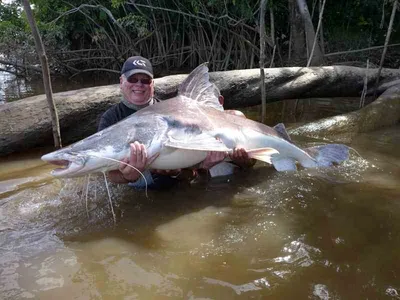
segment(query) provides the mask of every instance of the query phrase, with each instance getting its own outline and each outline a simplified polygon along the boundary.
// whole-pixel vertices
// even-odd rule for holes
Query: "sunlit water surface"
[[[400,291],[400,187],[400,125],[380,131],[361,135],[351,144],[362,157],[353,152],[350,160],[335,168],[279,173],[263,163],[257,163],[255,169],[218,182],[200,182],[189,185],[184,184],[170,191],[143,193],[124,186],[111,185],[112,201],[116,216],[116,225],[113,220],[105,186],[101,176],[92,176],[87,190],[87,178],[55,180],[48,174],[52,167],[40,162],[40,151],[2,159],[0,163],[0,299],[274,299],[398,299]],[[305,146],[314,145],[314,141],[296,139],[296,143]]]

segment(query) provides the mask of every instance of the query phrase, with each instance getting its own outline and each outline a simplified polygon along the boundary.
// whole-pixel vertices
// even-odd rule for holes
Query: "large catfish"
[[[86,138],[68,147],[42,156],[43,160],[63,167],[52,171],[52,176],[61,177],[83,176],[90,173],[101,172],[118,169],[119,161],[129,155],[129,144],[136,141],[145,145],[149,157],[158,157],[147,167],[154,169],[174,169],[191,167],[204,160],[208,151],[231,151],[236,147],[242,147],[248,151],[250,157],[270,163],[279,171],[296,170],[297,163],[306,168],[327,167],[341,162],[347,159],[349,155],[348,147],[340,144],[332,144],[304,149],[299,148],[291,141],[282,125],[272,128],[257,122],[237,116],[225,113],[218,100],[218,92],[210,81],[206,64],[202,64],[192,71],[180,86],[176,97],[161,102],[144,108],[116,124]]]

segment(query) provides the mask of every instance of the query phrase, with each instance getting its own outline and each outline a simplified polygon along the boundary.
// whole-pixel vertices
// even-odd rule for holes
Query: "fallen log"
[[[327,67],[299,68],[275,68],[265,69],[266,78],[267,102],[289,99],[323,97],[350,97],[359,96],[363,88],[365,73],[368,73],[368,86],[372,87],[376,79],[377,69],[366,70],[361,68],[342,66],[331,66]],[[5,104],[0,106],[0,155],[16,152],[35,147],[52,145],[52,138],[51,123],[45,95],[40,95]],[[58,110],[63,144],[66,145],[89,135],[95,132],[99,118],[106,109],[120,100],[119,85],[110,85],[57,93],[53,94]],[[215,82],[225,97],[226,108],[238,108],[257,105],[261,102],[260,98],[259,69],[252,69],[210,73],[211,81]],[[177,87],[187,75],[174,75],[156,79],[156,96],[161,99],[168,99],[176,94]],[[400,70],[383,69],[380,77],[381,83],[378,89],[379,94],[399,83],[400,77]],[[394,115],[392,119],[398,121],[398,116]]]
[[[324,67],[300,68],[299,67],[279,68],[273,68],[265,69],[265,77],[267,102],[271,102],[289,99],[295,99],[333,97],[359,97],[363,89],[365,76],[367,75],[367,86],[372,88],[375,83],[378,69],[367,69],[345,66],[328,66]],[[237,108],[258,105],[261,103],[260,94],[259,69],[252,69],[248,70],[241,70],[211,73],[210,77],[217,85],[226,99],[226,108]],[[390,87],[397,84],[400,77],[400,70],[394,69],[383,69],[380,78],[380,83],[377,91],[378,95],[382,93]],[[373,91],[369,89],[367,95],[371,95]]]
[[[375,101],[359,110],[336,116],[315,121],[301,126],[290,128],[289,133],[295,135],[306,136],[331,141],[333,140],[337,142],[348,143],[359,134],[365,132],[373,131],[387,126],[391,126],[399,122],[400,118],[400,84],[391,87],[378,97]]]

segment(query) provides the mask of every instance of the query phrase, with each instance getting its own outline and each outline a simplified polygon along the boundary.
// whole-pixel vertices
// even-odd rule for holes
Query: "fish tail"
[[[297,169],[296,164],[296,160],[293,158],[278,154],[279,155],[276,155],[272,156],[271,161],[272,164],[277,171],[296,171]]]
[[[284,155],[279,154],[271,156],[271,162],[277,171],[293,171],[297,170],[296,162],[300,163],[304,168],[308,168],[327,167],[341,163],[349,158],[349,147],[345,145],[341,144],[328,144],[321,146],[317,146],[304,149],[304,150],[308,155],[298,160],[293,157],[289,157]]]
[[[326,144],[328,145],[317,146],[304,149],[315,161],[315,167],[328,167],[337,164],[341,163],[349,158],[349,147],[345,145],[341,144]],[[305,167],[309,167],[311,166],[303,165]]]

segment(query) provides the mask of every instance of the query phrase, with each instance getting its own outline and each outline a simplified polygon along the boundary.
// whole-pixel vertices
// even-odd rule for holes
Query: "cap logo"
[[[136,65],[143,66],[144,66],[145,68],[146,64],[144,60],[135,60],[131,63],[133,63],[133,65],[138,66]]]

